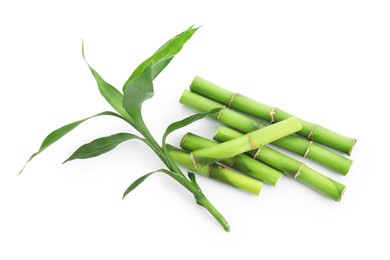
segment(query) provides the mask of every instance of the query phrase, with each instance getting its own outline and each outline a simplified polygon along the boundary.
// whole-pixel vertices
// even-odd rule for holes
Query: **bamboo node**
[[[230,102],[229,100],[228,108],[230,108],[232,104],[235,97],[238,93],[234,93],[231,97]]]
[[[234,167],[234,165],[236,161],[238,155],[236,156],[235,156],[232,158],[231,167]]]
[[[210,178],[212,168],[213,164],[209,164],[208,167],[207,173],[207,177]]]
[[[199,168],[198,167],[197,165],[198,165],[196,160],[193,154],[193,152],[191,152],[189,157],[190,157],[191,160],[195,167],[195,168]]]
[[[302,163],[296,174],[295,174],[293,178],[296,179],[300,174],[302,170],[305,165],[306,164]]]
[[[308,146],[305,152],[303,157],[306,157],[308,155],[310,148],[313,143],[313,141],[310,141]]]
[[[257,150],[253,157],[254,158],[255,158],[259,155],[260,151],[263,146],[261,145]]]
[[[310,138],[312,137],[314,130],[317,125],[318,124],[313,124],[312,128],[311,128],[310,132],[307,137],[308,140],[312,140]]]
[[[246,134],[250,143],[250,145],[253,151],[254,150],[257,148],[255,143],[252,138],[250,134],[248,134],[250,133]]]
[[[270,124],[274,123],[275,121],[275,120],[274,116],[276,112],[275,111],[276,107],[274,107],[269,111],[269,115],[271,116]]]
[[[219,122],[219,120],[223,110],[225,110],[223,109],[227,107],[224,105],[219,112],[216,118],[216,121]]]
[[[267,126],[265,124],[260,122],[260,124],[258,128],[259,129],[264,128],[262,127]]]
[[[355,145],[357,141],[357,139],[353,139],[352,142],[353,140],[352,146],[348,153],[349,157],[351,155],[352,151],[353,150]]]
[[[184,146],[185,141],[189,133],[188,131],[183,137],[180,143],[180,147],[183,148]]]

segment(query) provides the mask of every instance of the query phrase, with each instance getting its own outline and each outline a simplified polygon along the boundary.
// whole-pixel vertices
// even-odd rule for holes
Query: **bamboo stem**
[[[201,166],[222,160],[227,158],[231,158],[237,155],[244,153],[248,151],[257,149],[262,146],[274,141],[280,138],[296,132],[302,128],[298,119],[294,117],[292,117],[275,124],[253,131],[242,136],[220,144],[191,152],[191,157],[195,166]]]
[[[190,153],[177,148],[168,144],[167,145],[167,149],[169,154],[176,163],[190,170],[209,178],[217,180],[225,183],[229,185],[253,194],[259,195],[262,186],[262,182],[258,180],[253,179],[229,169],[215,163],[202,167],[195,167],[190,157]]]
[[[308,158],[318,163],[343,175],[347,174],[351,166],[352,162],[351,160],[342,156],[319,145],[301,137],[293,135],[278,139],[272,143],[282,148]],[[185,90],[182,95],[180,101],[183,104],[202,112],[205,112],[215,108],[223,108],[218,115],[211,115],[211,117],[220,122],[225,124],[230,127],[242,132],[247,133],[263,127],[264,124],[250,117],[233,110],[225,107],[221,104],[193,92]]]
[[[346,187],[342,184],[330,178],[325,176],[305,165],[301,162],[279,152],[267,146],[263,146],[259,152],[250,151],[248,154],[258,160],[274,168],[285,173],[286,175],[291,177],[322,194],[336,201],[340,201]],[[243,134],[227,127],[221,126],[214,137],[217,141],[223,142],[240,137]]]
[[[250,157],[250,156],[244,154],[240,154],[232,158],[222,160],[221,163],[228,165],[228,166],[252,177],[259,180],[271,185],[275,186],[278,180],[283,174],[279,171]],[[214,141],[201,137],[191,133],[187,133],[182,139],[180,146],[184,149],[191,151],[193,151],[217,145],[218,143]]]
[[[232,108],[265,120],[271,123],[284,120],[292,116],[292,115],[278,108],[269,106],[237,93],[234,93],[219,86],[200,77],[196,76],[191,84],[190,89],[194,92],[219,102]],[[314,124],[301,119],[302,130],[297,133],[308,139],[338,150],[347,154],[350,155],[357,139],[346,137],[331,131],[317,124]]]

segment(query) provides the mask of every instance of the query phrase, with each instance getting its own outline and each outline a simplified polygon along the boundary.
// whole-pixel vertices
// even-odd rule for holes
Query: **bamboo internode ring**
[[[186,139],[189,133],[188,131],[183,137],[180,144],[180,147],[183,147]]]
[[[229,100],[228,108],[230,108],[232,104],[235,97],[238,93],[234,93],[231,97],[230,102]]]
[[[295,174],[293,178],[296,179],[300,174],[302,170],[302,169],[305,165],[306,164],[302,163],[296,174]]]
[[[252,138],[250,134],[248,134],[250,133],[246,134],[250,143],[250,145],[253,151],[254,150],[257,148],[255,143]]]
[[[209,164],[208,167],[207,173],[207,177],[210,177],[211,172],[213,164]]]
[[[223,110],[225,110],[223,109],[227,107],[224,105],[219,112],[216,118],[216,121],[219,122],[219,119],[221,115]]]
[[[313,125],[308,136],[307,137],[308,140],[312,140],[310,139],[314,131],[314,130],[317,125],[318,124],[313,124]]]
[[[263,146],[260,146],[257,150],[253,157],[254,158],[255,158],[259,155],[260,151]]]
[[[197,162],[193,154],[193,152],[191,152],[189,157],[190,157],[191,160],[195,167],[197,168],[198,163]]]
[[[275,121],[275,120],[274,116],[276,112],[275,111],[276,107],[274,107],[269,111],[269,115],[271,116],[270,124],[274,123]]]
[[[313,141],[310,141],[310,142],[305,152],[303,157],[306,157],[308,155],[310,148],[313,143]]]
[[[235,156],[232,158],[231,167],[234,167],[235,161],[236,163],[237,156]]]

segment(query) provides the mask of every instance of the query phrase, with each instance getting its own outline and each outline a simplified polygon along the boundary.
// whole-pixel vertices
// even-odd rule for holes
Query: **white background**
[[[390,84],[390,10],[388,1],[166,1],[62,1],[0,1],[1,141],[0,192],[0,259],[257,259],[389,259],[389,204],[388,129],[389,95],[384,93]],[[130,183],[143,174],[163,166],[157,157],[141,143],[131,141],[98,158],[61,164],[77,147],[98,137],[132,129],[114,118],[96,118],[82,125],[31,162],[21,176],[15,177],[27,157],[37,149],[45,136],[57,127],[110,108],[100,96],[95,83],[81,56],[81,38],[85,40],[86,55],[91,65],[110,83],[120,89],[133,69],[166,41],[192,24],[203,26],[155,82],[155,97],[144,105],[144,117],[153,134],[160,138],[167,124],[194,113],[177,102],[196,74],[230,89],[283,109],[358,140],[353,156],[354,164],[348,176],[344,177],[309,162],[314,168],[347,185],[348,189],[341,203],[333,202],[286,177],[282,178],[275,189],[265,185],[259,198],[204,178],[197,178],[205,193],[229,221],[232,231],[226,234],[207,212],[195,204],[190,194],[166,176],[157,174],[146,181],[125,200],[121,200],[122,193]],[[207,118],[171,136],[170,142],[177,145],[181,136],[188,130],[211,137],[218,125]]]

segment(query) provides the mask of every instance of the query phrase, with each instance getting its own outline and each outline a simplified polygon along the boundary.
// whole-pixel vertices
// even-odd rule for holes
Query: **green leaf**
[[[144,101],[151,98],[154,94],[152,77],[151,76],[151,65],[148,65],[142,73],[134,80],[131,83],[126,89],[124,93],[123,103],[123,107],[125,108],[127,112],[132,118],[137,127],[144,124],[142,119],[141,112],[142,105]]]
[[[121,115],[132,125],[133,125],[133,121],[126,111],[122,106],[123,96],[121,92],[114,87],[108,83],[90,66],[85,57],[84,50],[84,45],[82,41],[82,55],[84,59],[96,81],[98,86],[98,88],[101,94],[112,107]]]
[[[108,115],[117,117],[122,119],[126,121],[123,117],[113,112],[107,111],[101,113],[82,119],[66,125],[52,132],[45,138],[40,147],[38,151],[31,155],[19,173],[20,175],[24,169],[28,162],[30,162],[33,158],[39,154],[51,145],[60,139],[65,135],[82,123],[89,119],[99,116],[104,115]]]
[[[139,65],[134,71],[126,82],[123,87],[123,93],[131,85],[132,81],[136,79],[150,64],[152,65],[151,70],[152,80],[156,78],[159,74],[170,62],[177,53],[182,49],[184,45],[192,36],[198,28],[189,27],[188,29],[172,38],[157,50],[154,54]]]
[[[218,113],[222,108],[216,108],[206,112],[198,113],[190,116],[179,121],[177,121],[169,125],[166,130],[163,136],[162,141],[162,146],[164,147],[166,143],[166,139],[171,132],[172,134],[172,132],[188,125],[194,122],[212,114]]]
[[[188,172],[188,176],[193,185],[200,191],[202,191],[196,180],[195,175],[193,172]]]
[[[139,185],[147,178],[151,175],[157,172],[161,172],[165,173],[170,176],[174,176],[177,178],[181,178],[183,177],[178,175],[178,174],[165,169],[161,169],[154,171],[144,175],[133,182],[126,190],[123,195],[123,199],[132,191]]]
[[[64,162],[70,161],[76,159],[85,159],[95,157],[108,152],[112,150],[120,144],[126,141],[133,139],[137,139],[146,142],[146,140],[137,136],[133,134],[127,133],[119,133],[113,135],[100,138],[96,139],[89,143],[85,144],[80,147],[66,160]]]

